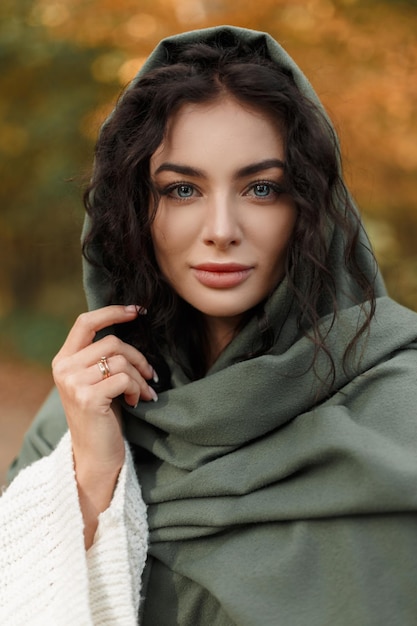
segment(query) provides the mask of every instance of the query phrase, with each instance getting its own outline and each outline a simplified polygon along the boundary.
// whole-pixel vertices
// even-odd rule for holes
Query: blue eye
[[[188,198],[192,197],[194,190],[192,186],[191,185],[181,184],[183,185],[179,185],[172,191],[175,191],[178,197],[183,198]]]
[[[267,200],[271,201],[277,199],[283,192],[284,194],[284,189],[279,183],[271,181],[259,181],[251,184],[247,189],[245,195],[251,196],[256,199],[263,200]]]
[[[265,183],[258,183],[253,186],[253,190],[255,195],[259,197],[267,197],[271,192],[271,186]]]
[[[191,183],[177,181],[169,184],[159,189],[157,185],[157,190],[161,197],[166,197],[175,202],[185,202],[189,200],[194,200],[201,196],[201,192]]]

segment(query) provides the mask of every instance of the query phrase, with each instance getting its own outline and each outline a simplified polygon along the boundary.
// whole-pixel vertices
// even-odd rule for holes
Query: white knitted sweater
[[[83,524],[74,472],[70,435],[67,433],[52,454],[21,471],[0,499],[0,624],[6,626],[135,626],[137,622],[142,573],[146,557],[147,541],[146,511],[136,477],[130,452],[126,443],[126,461],[121,471],[111,504],[99,517],[99,523],[92,547],[86,552],[84,547]]]

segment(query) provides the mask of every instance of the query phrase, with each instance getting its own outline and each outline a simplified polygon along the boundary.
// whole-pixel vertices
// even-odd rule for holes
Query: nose
[[[203,239],[205,244],[209,246],[214,246],[221,250],[225,250],[230,246],[234,246],[239,245],[242,239],[242,234],[237,203],[232,198],[219,194],[207,202],[203,231]]]

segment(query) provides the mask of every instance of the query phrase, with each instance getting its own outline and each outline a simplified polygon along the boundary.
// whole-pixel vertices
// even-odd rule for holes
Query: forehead
[[[194,104],[188,103],[183,106],[170,118],[164,139],[151,158],[151,171],[155,171],[164,161],[205,166],[216,165],[242,167],[249,162],[275,157],[284,160],[284,137],[278,121],[274,121],[260,110],[251,108],[231,98],[223,98],[213,103]]]

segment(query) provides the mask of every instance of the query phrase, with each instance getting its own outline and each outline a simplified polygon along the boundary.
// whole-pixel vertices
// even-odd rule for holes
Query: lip
[[[235,263],[205,263],[194,266],[191,268],[198,281],[205,286],[217,289],[226,289],[235,287],[241,284],[248,278],[254,267]]]

